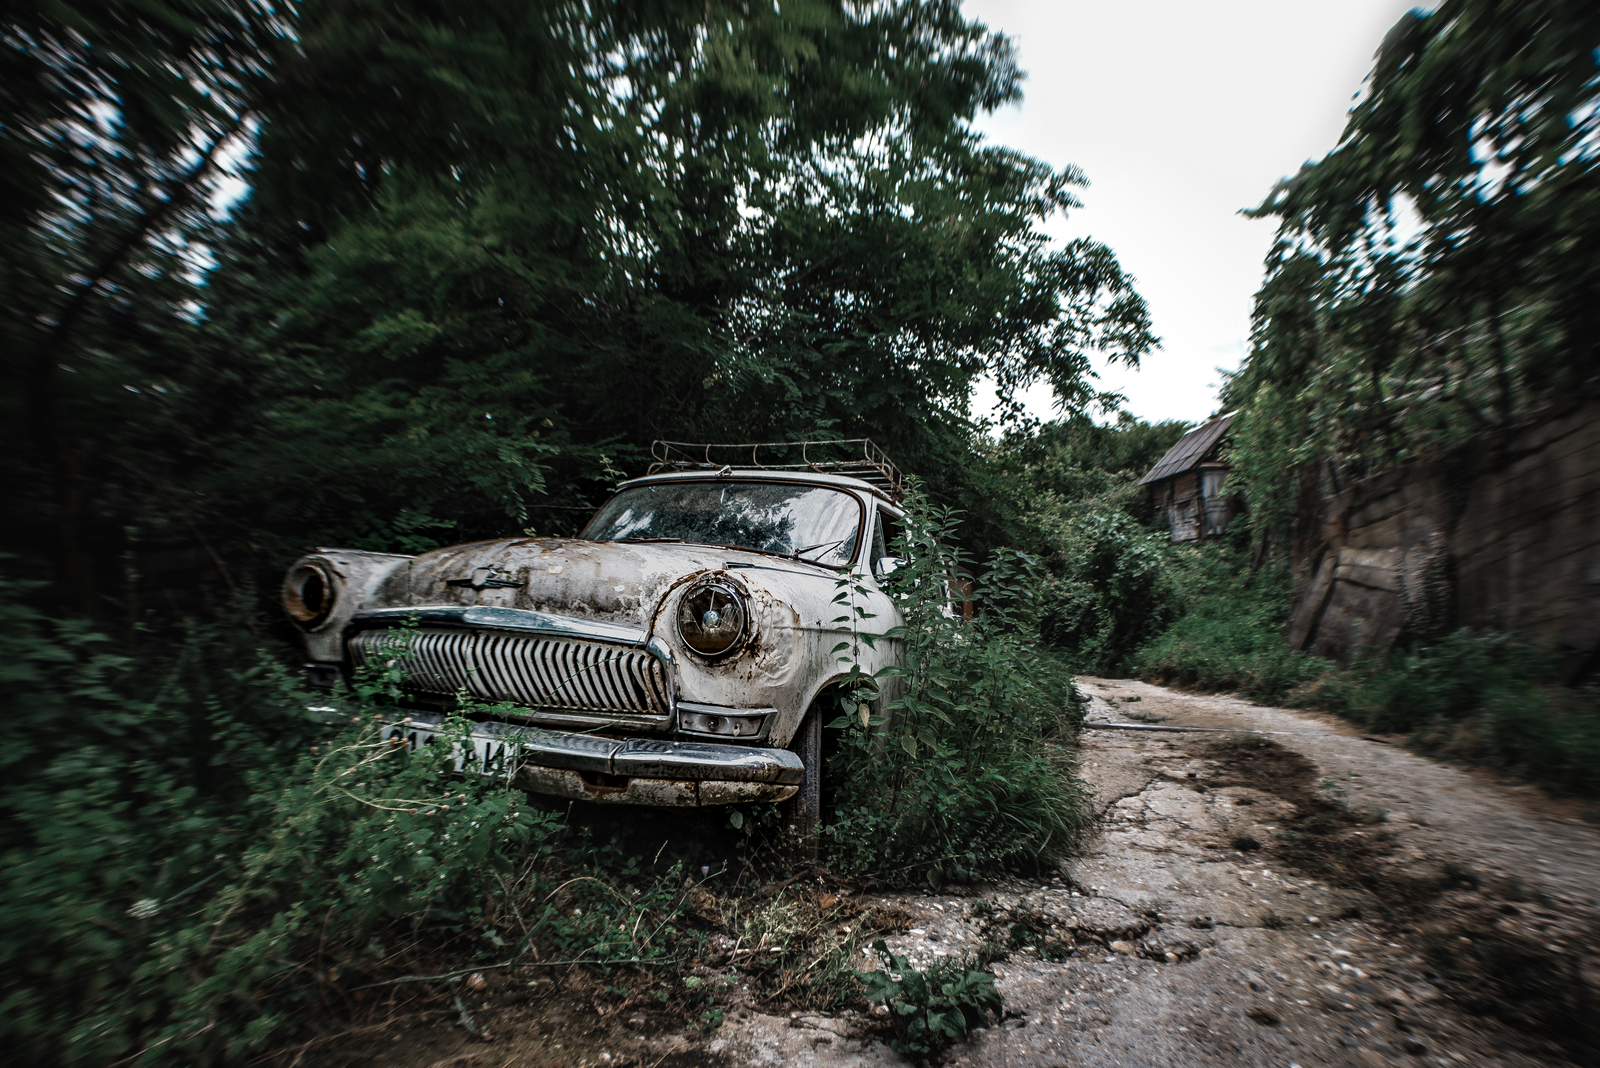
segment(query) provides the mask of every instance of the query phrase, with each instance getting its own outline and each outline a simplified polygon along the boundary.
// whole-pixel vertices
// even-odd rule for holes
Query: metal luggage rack
[[[646,473],[655,474],[664,471],[743,469],[783,471],[808,471],[849,476],[865,481],[895,500],[902,495],[902,475],[883,451],[868,438],[804,441],[714,444],[653,441],[651,449],[653,461]]]

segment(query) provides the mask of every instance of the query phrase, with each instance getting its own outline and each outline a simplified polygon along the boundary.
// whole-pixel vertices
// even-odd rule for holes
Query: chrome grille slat
[[[643,687],[647,701],[658,703],[662,707],[666,707],[665,684],[659,664],[651,664],[644,680]]]
[[[575,666],[574,688],[582,694],[582,699],[588,701],[596,701],[602,688],[599,684],[599,674],[603,669],[604,659],[600,654],[600,650],[591,646],[573,646]]]
[[[590,647],[584,650],[585,667],[581,677],[585,691],[594,692],[616,693],[619,698],[635,703],[632,695],[625,688],[610,686],[608,677],[613,660],[602,648]]]
[[[426,679],[440,689],[447,687],[451,693],[464,687],[466,679],[457,650],[450,647],[456,644],[457,635],[448,634],[437,644],[424,645],[422,661],[426,666]]]
[[[627,676],[620,661],[616,659],[610,659],[606,665],[606,675],[608,687],[615,691],[626,695],[631,700],[638,702],[641,698],[642,688],[638,686],[636,678]]]
[[[484,659],[486,667],[492,667],[494,673],[492,684],[498,692],[535,692],[528,678],[521,672],[513,651],[512,644],[504,635],[492,635],[485,644],[486,652]]]
[[[601,662],[596,649],[584,646],[569,646],[573,668],[570,680],[571,688],[580,695],[578,699],[586,702],[595,702],[598,688],[595,684],[595,674]]]
[[[481,653],[478,663],[481,686],[487,693],[515,692],[514,677],[507,669],[507,665],[503,656],[504,642],[502,635],[487,635],[481,644]]]
[[[410,689],[448,696],[463,690],[482,700],[516,703],[538,712],[567,713],[579,716],[609,716],[666,721],[669,708],[666,677],[660,661],[643,649],[601,642],[494,631],[427,627],[408,632],[385,627],[359,631],[348,640],[351,661],[358,666],[396,661]]]
[[[549,676],[549,692],[563,703],[582,704],[581,700],[575,702],[572,698],[572,651],[569,645],[564,644],[552,650],[549,661],[540,660],[541,665],[547,669]]]
[[[425,687],[430,687],[436,692],[448,691],[453,693],[461,685],[452,670],[448,653],[433,643],[428,643],[415,650],[419,669],[417,681]],[[441,644],[448,645],[448,635]]]
[[[534,692],[547,693],[554,693],[557,689],[557,678],[558,674],[551,665],[547,663],[541,658],[524,658],[521,665],[532,678],[532,688]]]

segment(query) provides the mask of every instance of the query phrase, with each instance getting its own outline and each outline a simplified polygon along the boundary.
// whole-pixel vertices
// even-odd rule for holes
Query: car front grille
[[[416,630],[376,629],[360,631],[348,640],[352,666],[399,667],[409,691],[452,697],[463,690],[479,700],[525,705],[539,721],[587,724],[602,722],[660,729],[669,725],[669,679],[661,662],[646,651],[623,645],[486,630],[424,627]]]

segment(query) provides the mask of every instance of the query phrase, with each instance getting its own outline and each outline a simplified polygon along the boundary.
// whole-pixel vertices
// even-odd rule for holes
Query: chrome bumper
[[[795,793],[804,775],[800,756],[788,750],[703,742],[637,738],[616,739],[494,722],[475,725],[468,739],[472,751],[459,761],[492,773],[502,768],[519,786],[535,792],[610,803],[681,806],[784,800]],[[436,713],[412,712],[405,721],[384,725],[382,736],[401,736],[414,747],[433,743],[444,717]]]

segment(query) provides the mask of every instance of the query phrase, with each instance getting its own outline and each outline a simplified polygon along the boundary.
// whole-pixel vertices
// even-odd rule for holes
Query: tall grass
[[[838,754],[829,765],[835,814],[826,832],[832,863],[847,871],[868,872],[891,882],[965,880],[1005,866],[1048,864],[1070,851],[1088,820],[1085,791],[1076,775],[1071,743],[1084,706],[1067,666],[1036,640],[1040,577],[1036,563],[1018,553],[1001,553],[990,560],[981,582],[978,615],[966,623],[952,610],[947,586],[964,561],[950,538],[957,518],[912,494],[903,538],[894,549],[907,562],[889,582],[906,620],[890,635],[901,647],[899,664],[842,690],[840,714],[827,725],[838,736]],[[863,639],[852,626],[856,592],[849,580],[842,580],[836,600],[841,609],[843,658],[848,663]],[[873,710],[868,704],[880,687],[896,695]]]
[[[0,696],[11,734],[0,789],[0,1039],[13,1063],[56,1065],[238,1064],[287,1041],[306,1025],[354,1010],[353,991],[440,960],[470,967],[501,967],[542,950],[541,960],[674,970],[695,959],[705,935],[678,922],[684,874],[639,875],[626,890],[580,855],[556,855],[561,828],[499,774],[458,773],[454,745],[471,727],[464,717],[446,722],[442,742],[413,752],[379,736],[383,723],[397,715],[398,669],[368,677],[350,692],[307,694],[239,632],[195,629],[162,652],[128,657],[82,626],[52,624],[18,602],[16,585],[0,583],[0,661],[9,684]]]
[[[1600,691],[1567,689],[1554,684],[1556,658],[1551,651],[1503,633],[1462,630],[1378,662],[1358,663],[1343,671],[1330,671],[1322,681],[1302,695],[1299,703],[1336,712],[1372,730],[1406,733],[1412,745],[1426,752],[1474,764],[1491,765],[1565,793],[1600,797]]]
[[[1262,703],[1282,703],[1303,687],[1324,676],[1331,667],[1326,661],[1290,650],[1282,634],[1292,594],[1292,580],[1282,568],[1263,567],[1248,581],[1242,552],[1220,541],[1171,549],[1171,568],[1184,613],[1168,628],[1144,644],[1132,657],[1134,673],[1155,681],[1206,690],[1228,690]]]
[[[118,657],[105,640],[77,627],[52,626],[18,603],[10,586],[0,590],[0,621],[10,674],[6,721],[16,728],[0,793],[4,850],[0,860],[0,1029],[10,1055],[22,1063],[84,1065],[118,1062],[208,1064],[235,1061],[290,1031],[307,1004],[317,1004],[334,971],[348,978],[380,967],[394,929],[459,931],[483,921],[495,875],[507,875],[526,843],[550,830],[501,779],[456,775],[449,745],[411,752],[377,737],[388,681],[314,704],[338,713],[309,711],[312,701],[281,670],[227,631],[192,632],[165,656]]]

